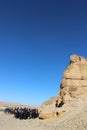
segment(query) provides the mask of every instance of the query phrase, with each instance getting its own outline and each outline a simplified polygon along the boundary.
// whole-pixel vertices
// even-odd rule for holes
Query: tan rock
[[[81,99],[82,100],[87,98],[87,60],[83,57],[77,55],[73,55],[71,56],[70,57],[70,63],[67,68],[63,74],[63,79],[60,85],[60,90],[58,94],[58,97],[56,98],[50,99],[44,103],[42,105],[40,111],[41,109],[40,116],[38,116],[42,119],[51,118],[57,116],[59,116],[66,111],[67,107],[67,103],[69,107],[71,103],[72,104],[73,101],[75,103],[74,101],[77,100]],[[63,111],[62,107],[63,109],[66,105],[66,109]],[[57,104],[57,109],[55,108],[55,104]],[[76,103],[77,104],[77,101]]]
[[[75,55],[72,55],[70,58],[70,63],[69,65],[63,74],[63,79],[60,86],[60,90],[58,96],[58,105],[62,103],[64,104],[70,101],[74,98],[83,98],[87,97],[87,60],[83,57]]]
[[[42,111],[39,115],[39,119],[46,119],[50,118],[57,117],[56,112],[54,111]]]
[[[59,111],[59,112],[55,110],[53,111],[47,110],[49,111],[42,111],[39,115],[39,119],[46,119],[58,117],[64,114],[65,110],[63,110]]]

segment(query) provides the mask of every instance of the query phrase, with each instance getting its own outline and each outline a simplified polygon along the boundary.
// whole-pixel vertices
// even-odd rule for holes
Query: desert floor
[[[13,115],[2,113],[4,112],[0,112],[0,130],[87,130],[87,101],[83,102],[85,103],[79,102],[80,106],[77,107],[78,104],[74,104],[74,106],[72,103],[72,107],[62,115],[61,116],[56,118],[50,119],[41,120],[37,118],[38,119],[31,119],[23,120],[15,119],[13,116]]]

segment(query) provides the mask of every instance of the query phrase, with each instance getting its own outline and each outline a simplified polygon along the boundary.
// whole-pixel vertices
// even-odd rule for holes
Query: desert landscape
[[[87,0],[0,0],[0,130],[87,130]]]
[[[76,101],[76,100],[74,101],[69,104],[65,105],[63,109],[67,109],[67,111],[63,114],[57,117],[47,119],[43,120],[42,120],[38,118],[34,119],[30,119],[24,120],[16,119],[13,115],[9,114],[5,114],[5,113],[1,111],[0,114],[0,130],[30,130],[28,129],[33,130],[87,130],[87,100],[78,100]],[[54,108],[57,109],[59,108]]]
[[[26,107],[31,107],[29,106],[24,106],[20,104],[15,104],[15,105],[11,103],[0,102],[0,130],[42,130],[87,130],[87,60],[83,57],[75,55],[72,55],[70,58],[70,62],[67,68],[64,72],[63,75],[63,79],[60,85],[60,90],[57,97],[53,97],[46,101],[39,107],[38,106],[39,115],[37,118],[33,119],[32,118],[30,119],[24,120],[16,119],[13,114],[4,113],[3,109],[4,110],[7,107],[21,107],[19,106]]]

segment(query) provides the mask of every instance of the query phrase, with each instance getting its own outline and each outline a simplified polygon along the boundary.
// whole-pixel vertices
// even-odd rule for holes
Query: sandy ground
[[[13,116],[13,115],[2,113],[4,112],[0,112],[0,130],[87,130],[87,100],[83,101],[73,102],[71,104],[71,107],[67,105],[68,106],[64,106],[68,108],[66,112],[62,115],[59,117],[51,119],[41,120],[37,118],[38,119],[31,119],[23,120],[15,119]]]

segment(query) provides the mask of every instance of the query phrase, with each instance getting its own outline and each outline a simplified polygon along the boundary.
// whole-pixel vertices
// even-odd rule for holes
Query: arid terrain
[[[0,114],[0,130],[30,130],[28,129],[33,130],[87,130],[87,101],[86,99],[84,100],[76,100],[70,103],[65,105],[63,108],[64,109],[65,107],[66,111],[64,114],[63,114],[55,118],[45,119],[46,120],[41,120],[38,118],[34,119],[30,119],[24,120],[16,119],[13,115],[9,114],[5,114],[5,113],[1,111]],[[4,108],[2,107],[0,106],[0,108]],[[58,109],[60,108],[56,108],[54,109]]]

